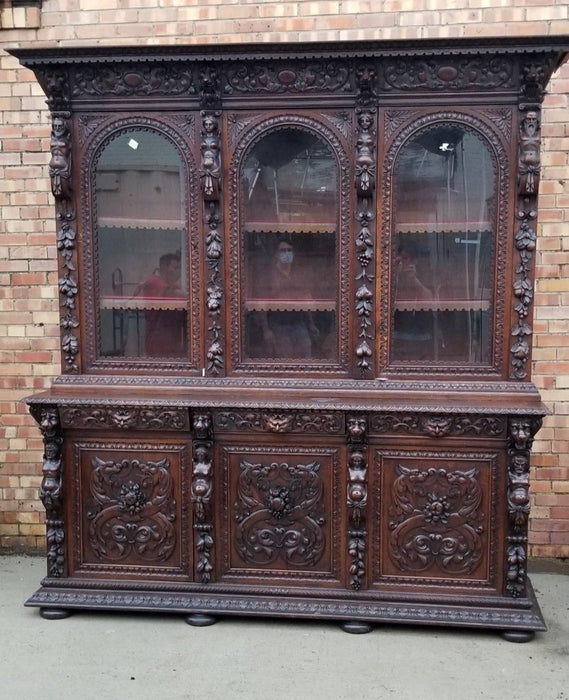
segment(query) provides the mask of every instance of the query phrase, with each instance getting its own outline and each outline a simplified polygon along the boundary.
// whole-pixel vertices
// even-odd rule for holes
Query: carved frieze
[[[506,419],[496,416],[462,415],[449,414],[443,415],[412,413],[402,413],[387,413],[373,414],[370,419],[370,432],[374,434],[395,433],[426,435],[433,437],[460,436],[464,435],[497,437],[505,433]]]
[[[396,468],[397,476],[391,490],[391,500],[388,550],[391,561],[403,572],[421,573],[427,571],[440,573],[447,576],[472,573],[479,564],[483,554],[481,535],[484,531],[485,513],[481,510],[482,494],[478,469],[461,470],[449,469],[444,466],[426,469],[409,468],[399,464]]]
[[[99,66],[93,65],[79,66],[74,70],[72,93],[73,98],[102,97],[167,96],[194,95],[197,91],[194,77],[191,70],[186,62],[173,62],[156,65],[147,62],[143,63],[133,63],[107,63],[103,69]]]
[[[451,57],[446,56],[416,57],[389,59],[380,63],[379,82],[380,89],[387,91],[405,91],[420,90],[441,92],[448,90],[492,90],[497,88],[508,89],[513,87],[516,76],[514,69],[514,61],[508,56],[483,55],[481,56]]]
[[[321,92],[336,92],[350,86],[350,74],[349,65],[344,62],[330,60],[310,63],[268,61],[260,63],[235,63],[228,66],[225,71],[225,75],[227,83],[225,89],[226,94],[236,93],[273,93],[277,94]]]
[[[184,408],[169,408],[145,406],[63,406],[61,410],[61,421],[64,428],[116,428],[124,430],[189,430],[189,417],[188,410]]]
[[[342,413],[290,411],[219,411],[214,413],[215,428],[224,431],[243,431],[282,433],[286,432],[305,433],[341,434],[344,430],[344,419]]]
[[[146,461],[135,459],[104,460],[94,456],[89,484],[91,497],[86,513],[88,521],[88,542],[96,557],[103,562],[118,562],[134,556],[147,563],[166,562],[176,547],[176,507],[169,461],[166,457],[157,461]]]
[[[277,562],[296,567],[314,567],[322,557],[326,543],[325,535],[324,486],[319,471],[321,466],[317,461],[306,464],[290,464],[285,462],[251,463],[243,460],[240,465],[234,514],[237,525],[235,535],[235,547],[243,561],[251,565],[266,566]]]

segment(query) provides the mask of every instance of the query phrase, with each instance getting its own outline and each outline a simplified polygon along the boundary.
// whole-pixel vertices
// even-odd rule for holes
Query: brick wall
[[[290,1],[238,0],[44,0],[41,11],[36,7],[11,7],[11,0],[0,0],[0,100],[2,114],[0,139],[0,550],[43,548],[43,509],[37,497],[42,449],[38,431],[21,402],[22,397],[47,387],[59,368],[58,324],[53,212],[47,173],[49,142],[49,122],[43,95],[31,75],[1,49],[22,44],[66,45],[259,41],[292,42],[320,40],[557,34],[569,32],[569,5],[566,0],[380,0],[302,0]],[[535,444],[531,538],[533,555],[569,557],[569,75],[569,63],[554,78],[543,109],[543,145],[534,354],[534,378],[552,412]]]

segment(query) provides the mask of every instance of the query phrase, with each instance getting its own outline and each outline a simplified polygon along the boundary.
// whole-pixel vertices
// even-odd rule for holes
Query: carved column
[[[206,262],[208,269],[206,312],[208,321],[207,334],[207,374],[218,375],[224,371],[224,343],[222,326],[220,322],[224,295],[221,265],[223,246],[221,223],[222,217],[221,194],[222,185],[221,170],[221,146],[220,129],[221,103],[219,79],[215,69],[204,69],[200,76],[202,117],[200,179],[203,204],[205,231]]]
[[[377,108],[377,98],[375,92],[376,73],[374,67],[366,65],[359,67],[356,74],[358,87],[356,114],[357,118],[357,135],[355,159],[355,185],[357,200],[355,217],[360,227],[356,239],[356,252],[358,264],[358,271],[356,277],[356,292],[355,307],[359,326],[356,350],[356,362],[362,374],[368,374],[372,368],[372,360],[375,335],[373,319],[373,279],[374,237],[370,228],[375,217],[376,167],[376,150],[377,134],[376,130]]]
[[[530,509],[529,486],[530,452],[534,437],[541,426],[542,418],[515,417],[510,419],[508,427],[508,474],[507,497],[508,519],[507,541],[506,582],[505,588],[508,594],[515,598],[524,596],[526,592],[527,574],[527,559],[528,525]]]
[[[528,375],[528,364],[531,354],[531,310],[534,292],[533,272],[534,266],[533,256],[536,246],[537,199],[540,174],[540,132],[541,104],[545,93],[544,88],[551,70],[545,61],[540,62],[539,57],[534,62],[528,63],[522,67],[522,80],[519,105],[520,119],[518,142],[518,165],[516,217],[518,221],[514,239],[514,243],[519,255],[519,261],[515,268],[514,287],[514,308],[515,320],[512,327],[511,364],[511,376],[516,379],[525,380]]]
[[[57,407],[50,405],[41,406],[33,405],[29,408],[31,414],[39,425],[43,438],[44,445],[43,466],[43,476],[40,488],[40,497],[46,512],[47,574],[51,577],[62,577],[65,572],[66,561],[65,548],[65,526],[63,502],[63,439]]]
[[[213,569],[212,552],[214,544],[213,533],[213,514],[211,506],[211,501],[213,489],[212,472],[212,423],[211,416],[206,413],[198,413],[193,416],[193,429],[194,435],[191,498],[193,505],[193,517],[197,557],[196,571],[202,583],[210,583]]]
[[[363,416],[352,415],[347,417],[348,463],[347,501],[348,511],[348,544],[350,584],[355,591],[359,590],[365,581],[366,569],[366,543],[367,533],[366,529],[367,507],[367,419]]]

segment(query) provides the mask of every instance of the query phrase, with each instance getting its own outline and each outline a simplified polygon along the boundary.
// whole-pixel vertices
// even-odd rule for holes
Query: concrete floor
[[[368,635],[346,635],[336,623],[227,618],[208,628],[189,627],[180,616],[80,612],[64,620],[45,621],[35,608],[24,608],[24,600],[37,589],[46,567],[40,557],[0,556],[0,698],[34,700],[101,699],[228,700],[297,700],[377,700],[385,698],[432,700],[469,700],[478,698],[502,700],[569,700],[569,568],[541,566],[530,575],[550,630],[527,644],[508,643],[494,632],[395,626],[377,627]]]

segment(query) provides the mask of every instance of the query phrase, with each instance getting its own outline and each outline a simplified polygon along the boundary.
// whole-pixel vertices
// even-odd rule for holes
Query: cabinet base
[[[371,623],[464,627],[499,630],[510,641],[529,641],[533,632],[547,630],[530,582],[527,598],[514,600],[503,597],[498,599],[437,602],[432,598],[428,600],[383,600],[374,592],[348,598],[317,596],[272,595],[221,592],[214,589],[194,591],[190,589],[170,591],[143,589],[94,588],[96,582],[89,582],[91,586],[70,579],[58,580],[44,580],[44,585],[25,602],[27,606],[40,607],[42,616],[58,619],[77,609],[94,610],[115,610],[149,612],[167,612],[184,615],[188,624],[199,625],[213,624],[221,616],[258,616],[340,621],[347,632],[360,633],[369,631]]]

